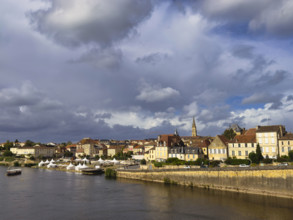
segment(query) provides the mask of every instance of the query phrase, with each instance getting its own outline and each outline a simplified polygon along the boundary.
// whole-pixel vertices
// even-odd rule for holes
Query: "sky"
[[[262,125],[283,124],[289,132],[293,130],[293,88],[292,84],[293,36],[293,1],[283,0],[145,0],[1,0],[0,10],[0,141],[12,140],[44,142],[56,142],[77,141],[85,137],[97,139],[136,139],[155,138],[160,134],[174,133],[176,128],[180,135],[191,135],[192,118],[195,117],[198,134],[205,136],[214,136],[221,133],[234,122],[247,129]]]

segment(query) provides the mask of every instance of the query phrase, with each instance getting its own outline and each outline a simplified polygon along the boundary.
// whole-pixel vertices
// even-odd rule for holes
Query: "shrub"
[[[157,167],[163,167],[163,163],[161,162],[154,162],[154,166]]]
[[[13,153],[9,150],[5,150],[3,154],[3,156],[8,157],[14,156],[13,155]]]
[[[244,164],[249,165],[250,163],[250,161],[246,159],[238,159],[229,157],[225,162],[226,164],[231,165],[237,165]]]
[[[24,165],[25,167],[29,167],[36,166],[38,164],[34,163],[25,163]]]
[[[140,163],[142,165],[146,165],[146,160],[144,159],[142,159]]]
[[[11,162],[15,160],[15,158],[13,157],[5,157],[5,161],[7,162]]]
[[[277,162],[289,162],[290,160],[288,156],[284,155],[280,157],[277,157]]]
[[[115,170],[111,168],[107,168],[105,171],[105,177],[108,178],[114,178],[115,179],[117,174],[116,170]]]
[[[293,150],[289,151],[288,155],[290,160],[293,161]]]
[[[164,184],[168,185],[172,183],[171,182],[170,178],[166,177],[164,179]]]
[[[17,161],[15,161],[14,164],[15,167],[18,167],[22,165]]]

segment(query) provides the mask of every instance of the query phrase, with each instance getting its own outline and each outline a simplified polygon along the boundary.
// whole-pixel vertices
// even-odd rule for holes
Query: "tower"
[[[192,136],[195,136],[193,137],[197,136],[197,132],[194,116],[193,118],[192,131]]]

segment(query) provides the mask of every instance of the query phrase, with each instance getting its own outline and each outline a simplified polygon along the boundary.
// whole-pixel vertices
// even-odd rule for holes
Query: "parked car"
[[[289,164],[285,162],[278,164],[278,166],[288,166]]]
[[[250,167],[250,165],[242,164],[240,164],[239,167]]]

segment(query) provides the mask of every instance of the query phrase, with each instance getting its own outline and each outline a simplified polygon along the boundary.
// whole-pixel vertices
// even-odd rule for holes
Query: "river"
[[[36,220],[51,219],[55,220],[64,219],[80,220],[78,219],[238,219],[275,219],[279,220],[288,219],[293,220],[293,200],[256,195],[250,195],[201,189],[192,189],[181,186],[168,186],[158,183],[151,183],[121,179],[115,180],[108,180],[101,176],[85,176],[80,174],[42,169],[37,169],[23,168],[22,175],[10,177],[5,176],[6,168],[0,166],[0,220]]]

